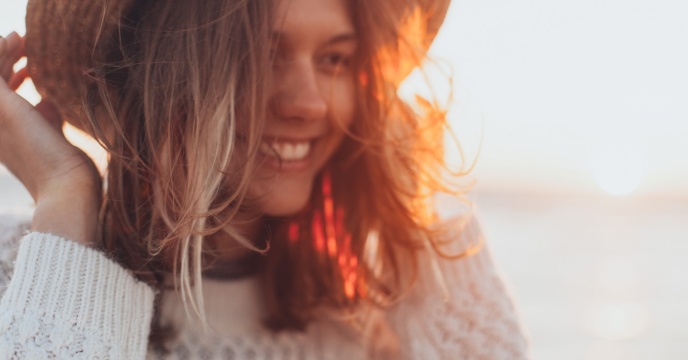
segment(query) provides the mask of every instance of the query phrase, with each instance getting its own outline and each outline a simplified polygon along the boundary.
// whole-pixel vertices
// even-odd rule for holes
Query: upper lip
[[[278,142],[289,142],[293,143],[308,142],[316,139],[320,136],[306,137],[299,137],[283,136],[267,135],[262,137],[262,140],[269,143]]]

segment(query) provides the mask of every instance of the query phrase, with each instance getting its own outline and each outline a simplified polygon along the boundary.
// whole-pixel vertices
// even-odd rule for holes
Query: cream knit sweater
[[[494,268],[487,247],[473,257],[457,261],[439,259],[434,263],[428,254],[421,255],[421,272],[413,291],[398,304],[384,311],[371,312],[371,325],[365,331],[353,331],[346,321],[328,315],[311,324],[305,333],[285,332],[274,334],[260,325],[263,306],[257,281],[253,278],[229,281],[205,280],[203,286],[210,331],[204,331],[187,319],[177,295],[173,292],[165,293],[162,312],[163,322],[177,326],[179,332],[166,355],[148,348],[147,340],[153,311],[154,290],[135,280],[127,271],[98,252],[54,235],[28,232],[28,218],[0,215],[0,359],[366,359],[371,358],[438,359],[527,359],[527,347],[512,303]],[[456,250],[464,248],[481,236],[475,225],[454,234]],[[432,270],[434,266],[443,275],[445,287]]]

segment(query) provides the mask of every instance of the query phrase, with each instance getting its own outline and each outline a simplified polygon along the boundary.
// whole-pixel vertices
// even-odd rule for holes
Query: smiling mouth
[[[262,141],[259,150],[261,154],[274,158],[277,158],[283,161],[301,161],[308,157],[311,152],[313,140],[307,141]]]

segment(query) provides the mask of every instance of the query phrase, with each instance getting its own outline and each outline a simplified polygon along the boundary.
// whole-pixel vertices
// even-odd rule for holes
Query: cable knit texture
[[[147,347],[154,295],[150,288],[138,282],[125,270],[102,254],[71,241],[50,234],[28,233],[27,218],[0,216],[0,358],[5,359],[232,359],[356,359],[379,358],[426,359],[527,359],[526,343],[510,298],[493,265],[487,247],[472,257],[454,261],[431,257],[426,253],[421,254],[421,270],[415,287],[405,299],[378,316],[371,315],[377,325],[364,333],[355,331],[342,320],[326,316],[310,325],[305,333],[289,332],[273,333],[260,326],[263,306],[258,282],[253,278],[230,281],[205,281],[203,289],[211,331],[204,331],[186,317],[178,295],[173,292],[165,292],[162,313],[164,323],[175,325],[179,332],[165,354]],[[458,227],[450,234],[455,240],[447,251],[458,252],[473,244],[483,235],[473,220],[468,227]],[[370,349],[384,348],[388,341],[393,342],[394,356]],[[430,269],[438,265],[443,282]],[[396,336],[386,337],[386,331]]]
[[[136,280],[124,269],[96,251],[53,235],[38,233],[28,233],[21,241],[11,279],[0,302],[0,359],[139,359],[145,356],[154,296],[152,289]]]

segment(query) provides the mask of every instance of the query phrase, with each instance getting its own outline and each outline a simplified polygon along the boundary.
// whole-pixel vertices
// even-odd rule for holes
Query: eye
[[[322,70],[332,74],[335,74],[349,71],[351,67],[352,57],[351,55],[343,52],[330,52],[325,54],[319,59],[318,63]]]

